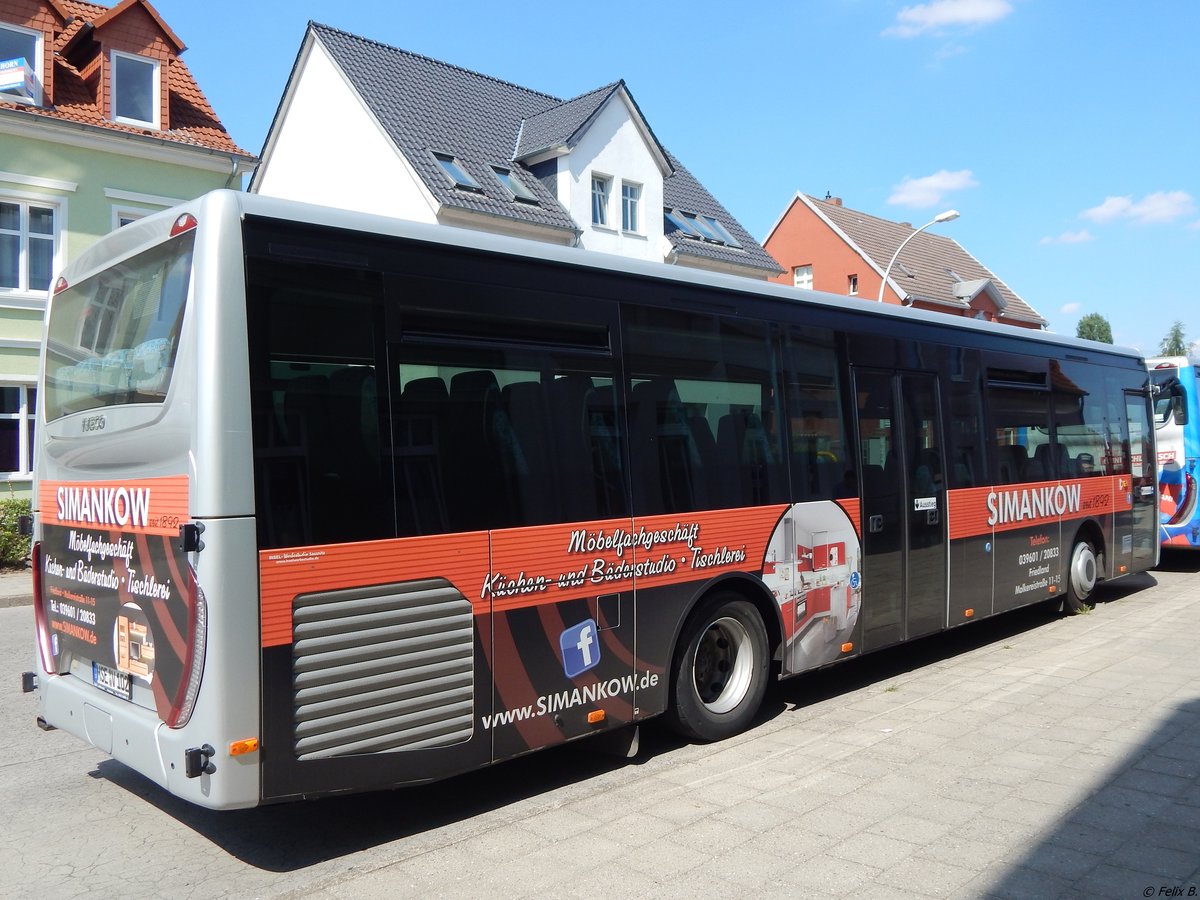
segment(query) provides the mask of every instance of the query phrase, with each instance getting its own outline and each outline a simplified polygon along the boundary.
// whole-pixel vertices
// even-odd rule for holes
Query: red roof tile
[[[37,107],[0,100],[0,108],[18,110],[30,115],[75,122],[128,134],[136,134],[252,158],[252,156],[233,142],[179,54],[185,46],[146,0],[124,0],[112,8],[78,0],[45,0],[51,9],[67,23],[54,42],[54,72],[46,81],[54,96],[45,97],[46,106]],[[105,55],[86,46],[93,39],[102,51],[118,43],[120,48],[143,47],[162,61],[167,90],[163,122],[169,126],[163,131],[112,122],[105,114],[106,97],[98,69]],[[122,14],[139,7],[144,15],[128,16]],[[90,26],[92,35],[80,33]]]

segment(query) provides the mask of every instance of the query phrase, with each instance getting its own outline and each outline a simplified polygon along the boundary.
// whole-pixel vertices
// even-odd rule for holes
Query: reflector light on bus
[[[848,653],[852,651],[854,647],[853,643],[849,642],[841,644],[841,652]]]
[[[588,713],[587,718],[588,724],[599,724],[605,720],[606,714],[604,710],[593,710]]]
[[[975,610],[972,608],[968,608],[964,610],[964,617],[968,618],[973,617]]]
[[[249,738],[232,742],[229,746],[229,752],[231,756],[239,756],[257,751],[259,746],[259,740],[256,738]]]
[[[199,225],[197,220],[191,213],[184,213],[177,218],[170,229],[170,236],[173,237],[196,228]]]
[[[180,728],[186,725],[192,714],[199,690],[205,657],[207,624],[207,608],[205,596],[198,583],[195,571],[189,567],[188,578],[188,591],[190,596],[192,612],[192,640],[187,652],[187,657],[184,662],[184,671],[188,673],[186,681],[182,683],[166,720],[167,727]]]
[[[34,598],[35,627],[43,671],[49,674],[57,674],[57,667],[51,637],[51,631],[46,616],[42,586],[42,546],[40,541],[33,543],[31,550],[32,582]]]

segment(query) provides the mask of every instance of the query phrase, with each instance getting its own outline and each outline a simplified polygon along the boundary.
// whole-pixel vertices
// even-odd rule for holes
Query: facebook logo
[[[600,660],[600,654],[596,623],[589,619],[564,631],[560,637],[560,646],[562,653],[564,672],[568,678],[572,678],[596,666]]]

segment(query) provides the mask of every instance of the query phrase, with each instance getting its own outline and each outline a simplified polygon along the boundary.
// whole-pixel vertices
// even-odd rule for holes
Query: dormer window
[[[622,229],[627,232],[640,233],[640,223],[641,219],[640,215],[641,185],[622,181]]]
[[[160,129],[160,65],[158,60],[112,51],[112,119],[119,123],[155,129]]]
[[[0,98],[10,102],[24,102],[41,105],[41,85],[42,37],[39,32],[0,23]]]
[[[592,216],[592,225],[604,227],[609,227],[609,215],[608,211],[612,185],[612,179],[606,176],[593,174],[591,180]]]
[[[455,188],[482,193],[482,188],[457,159],[449,154],[435,153],[434,156],[446,176]]]

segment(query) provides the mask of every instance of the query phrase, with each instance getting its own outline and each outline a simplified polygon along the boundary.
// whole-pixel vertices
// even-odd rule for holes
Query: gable
[[[435,224],[437,203],[343,75],[321,42],[309,38],[303,47],[263,153],[263,163],[256,169],[249,188],[251,192],[391,216],[403,209],[407,218]],[[315,178],[314,172],[329,173]]]

